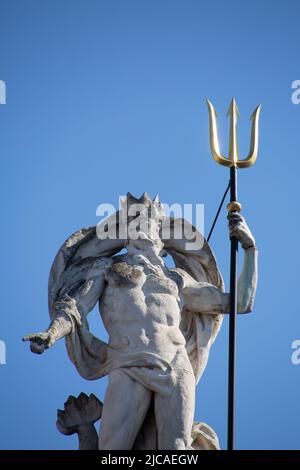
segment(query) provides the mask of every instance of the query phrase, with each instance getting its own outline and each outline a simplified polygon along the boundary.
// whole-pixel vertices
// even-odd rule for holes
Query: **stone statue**
[[[193,430],[195,388],[206,366],[210,349],[222,324],[223,314],[229,312],[229,294],[224,292],[223,281],[212,252],[204,237],[184,219],[166,218],[157,196],[152,202],[146,192],[138,199],[128,193],[126,200],[126,210],[122,208],[110,219],[103,222],[102,233],[108,232],[109,223],[113,223],[117,234],[115,238],[98,236],[98,226],[79,230],[64,243],[54,261],[49,278],[49,307],[51,322],[47,331],[26,336],[32,351],[39,355],[64,336],[68,354],[81,376],[91,381],[109,374],[109,383],[104,399],[98,445],[99,449],[118,450],[140,449],[177,450],[193,449]],[[257,252],[254,239],[243,217],[232,212],[229,217],[229,234],[237,237],[244,249],[244,263],[238,284],[238,312],[251,312],[257,281]],[[99,301],[102,322],[109,335],[108,344],[93,336],[88,328],[87,315]],[[189,248],[186,226],[202,241],[200,249]],[[163,257],[171,254],[176,267],[172,269],[166,268]],[[174,236],[177,228],[184,226],[182,238]],[[167,222],[170,228],[167,237],[162,228]],[[124,238],[122,228],[125,223],[129,227]],[[131,210],[136,204],[139,210],[133,215]],[[197,433],[210,429],[206,424]],[[118,253],[125,248],[126,252]]]

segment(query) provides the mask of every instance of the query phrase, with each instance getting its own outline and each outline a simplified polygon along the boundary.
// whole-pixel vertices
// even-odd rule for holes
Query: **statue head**
[[[128,242],[133,243],[137,246],[138,245],[154,244],[161,249],[163,245],[159,235],[162,219],[163,221],[165,215],[157,194],[152,200],[146,192],[145,192],[138,198],[134,196],[128,191],[126,198],[121,201],[121,216],[127,225]]]

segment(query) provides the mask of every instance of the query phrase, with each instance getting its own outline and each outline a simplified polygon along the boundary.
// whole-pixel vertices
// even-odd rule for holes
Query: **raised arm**
[[[105,281],[106,270],[111,265],[112,261],[106,258],[102,258],[94,262],[87,274],[85,282],[78,289],[72,288],[57,301],[55,305],[57,312],[54,319],[51,322],[49,326],[45,331],[28,335],[23,338],[23,341],[30,341],[30,348],[32,352],[40,354],[53,345],[59,339],[66,336],[71,333],[76,322],[80,325],[82,317],[87,315],[94,307],[100,298],[103,292]]]
[[[241,244],[244,251],[244,261],[242,271],[239,277],[238,284],[238,313],[247,313],[252,311],[257,285],[257,260],[258,254],[254,239],[243,217],[238,214],[228,214],[229,224],[229,232],[230,236],[236,236]],[[185,306],[190,310],[203,313],[212,314],[229,313],[230,297],[228,293],[224,293],[216,287],[207,283],[199,283],[185,273],[183,277],[183,284],[180,290],[181,297]]]

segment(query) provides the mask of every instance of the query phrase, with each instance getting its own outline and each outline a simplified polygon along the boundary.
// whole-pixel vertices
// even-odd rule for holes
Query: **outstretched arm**
[[[85,282],[78,290],[71,289],[58,300],[55,305],[57,312],[56,316],[45,331],[28,335],[23,338],[24,341],[30,341],[30,348],[32,352],[40,354],[50,347],[59,339],[66,336],[71,333],[74,327],[74,321],[80,324],[82,316],[87,315],[95,306],[102,294],[104,289],[106,269],[111,264],[111,260],[104,258],[96,261],[88,272]]]
[[[230,236],[236,236],[241,244],[244,251],[244,261],[242,271],[239,277],[238,284],[238,313],[247,313],[252,311],[257,285],[257,260],[258,254],[254,239],[243,217],[238,214],[228,214],[229,224],[229,232]],[[181,295],[185,306],[192,311],[211,314],[229,313],[230,297],[229,293],[224,293],[218,288],[208,283],[199,283],[189,276],[185,275],[183,287],[181,289]]]

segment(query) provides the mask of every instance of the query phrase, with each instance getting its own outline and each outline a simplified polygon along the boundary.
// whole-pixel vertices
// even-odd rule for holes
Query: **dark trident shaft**
[[[230,168],[230,185],[231,193],[230,202],[227,207],[229,213],[237,213],[241,210],[241,206],[237,200],[237,168],[246,168],[251,166],[256,162],[258,151],[258,123],[260,111],[260,106],[257,107],[251,117],[252,122],[251,141],[249,155],[244,159],[239,159],[237,139],[237,121],[239,114],[235,99],[233,97],[228,112],[230,119],[230,127],[229,154],[227,159],[220,151],[219,142],[217,131],[216,112],[211,102],[207,99],[210,123],[210,143],[212,155],[214,159],[217,163]],[[228,423],[227,446],[228,450],[234,450],[235,410],[235,384],[236,352],[236,327],[237,305],[237,261],[238,241],[235,237],[231,237],[230,283],[230,301],[229,324],[229,355],[228,378]]]
[[[228,401],[227,446],[227,450],[233,450],[234,448],[235,413],[235,383],[236,361],[236,329],[237,307],[237,263],[238,241],[236,237],[232,237],[231,240],[230,276],[230,303],[229,326],[229,353],[228,376]],[[230,167],[230,202],[237,202],[237,170],[235,166]]]

